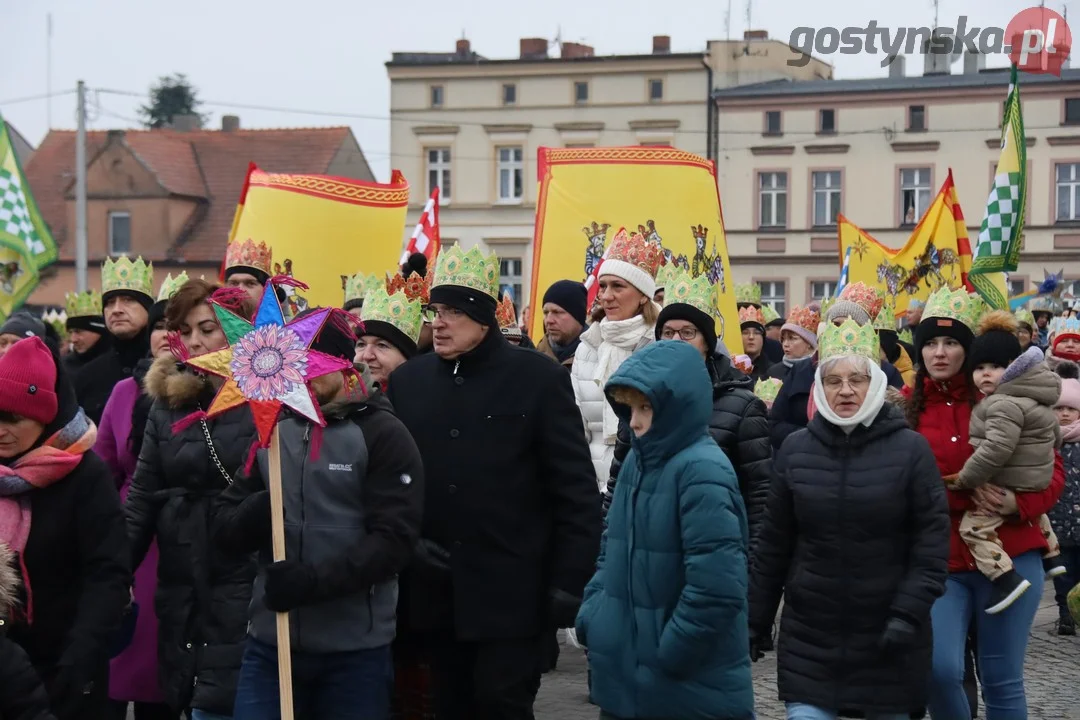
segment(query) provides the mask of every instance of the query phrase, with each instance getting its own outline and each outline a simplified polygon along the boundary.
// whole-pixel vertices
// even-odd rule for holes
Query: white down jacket
[[[605,439],[603,428],[603,415],[607,402],[602,386],[595,377],[597,371],[601,341],[601,323],[593,323],[581,336],[571,370],[571,375],[576,401],[580,410],[600,492],[606,487],[615,445],[615,437]],[[654,341],[654,326],[646,326],[635,346],[635,351]]]

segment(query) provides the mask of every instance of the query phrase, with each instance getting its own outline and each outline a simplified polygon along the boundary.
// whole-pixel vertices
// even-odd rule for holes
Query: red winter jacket
[[[957,474],[973,451],[969,441],[969,429],[971,412],[969,384],[965,376],[959,375],[943,384],[925,378],[924,383],[925,406],[919,420],[918,432],[927,438],[936,459],[942,477]],[[1064,466],[1060,454],[1056,453],[1054,471],[1050,486],[1045,491],[1016,493],[1019,519],[1004,525],[997,531],[1004,549],[1012,558],[1033,549],[1044,550],[1048,547],[1038,527],[1038,518],[1053,507],[1065,486]],[[950,544],[949,572],[960,572],[978,569],[966,544],[959,536],[959,525],[965,510],[974,509],[971,491],[947,491],[952,525]],[[901,393],[910,401],[913,389],[905,387]]]

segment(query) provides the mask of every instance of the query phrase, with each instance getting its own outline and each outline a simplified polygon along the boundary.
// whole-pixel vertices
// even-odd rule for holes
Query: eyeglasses
[[[837,391],[846,385],[854,391],[861,391],[869,386],[871,379],[869,375],[854,375],[849,378],[845,378],[837,376],[825,376],[822,381],[824,386],[831,391]]]
[[[682,327],[677,331],[670,328],[666,328],[662,331],[661,338],[667,340],[672,340],[677,336],[683,340],[688,342],[692,341],[700,335],[699,331],[695,326]]]
[[[424,320],[429,323],[433,323],[437,319],[441,319],[447,322],[453,322],[464,316],[464,312],[457,308],[447,307],[438,307],[431,305],[423,308],[422,315]]]

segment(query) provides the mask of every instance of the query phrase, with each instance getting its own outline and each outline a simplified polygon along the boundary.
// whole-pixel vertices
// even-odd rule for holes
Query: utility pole
[[[46,101],[47,113],[47,125],[48,129],[52,129],[51,101],[52,91],[52,66],[51,51],[52,29],[52,18],[51,13],[47,13],[47,36],[46,59],[46,85],[47,97]]]
[[[75,168],[76,176],[76,273],[77,291],[82,293],[87,291],[87,215],[86,152],[86,90],[84,81],[79,80],[77,86],[77,127]]]

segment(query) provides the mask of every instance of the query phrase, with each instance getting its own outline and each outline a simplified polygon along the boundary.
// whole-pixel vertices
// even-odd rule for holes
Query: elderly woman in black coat
[[[880,348],[872,328],[849,320],[838,326],[828,324],[820,337],[814,396],[817,412],[806,428],[787,438],[776,456],[766,515],[757,547],[750,588],[751,657],[758,660],[782,595],[785,599],[777,648],[779,697],[787,704],[788,720],[828,720],[848,716],[890,720],[924,716],[931,665],[930,607],[944,591],[949,545],[949,520],[944,488],[932,453],[924,437],[909,429],[899,408],[885,404],[886,378],[878,362]]]

